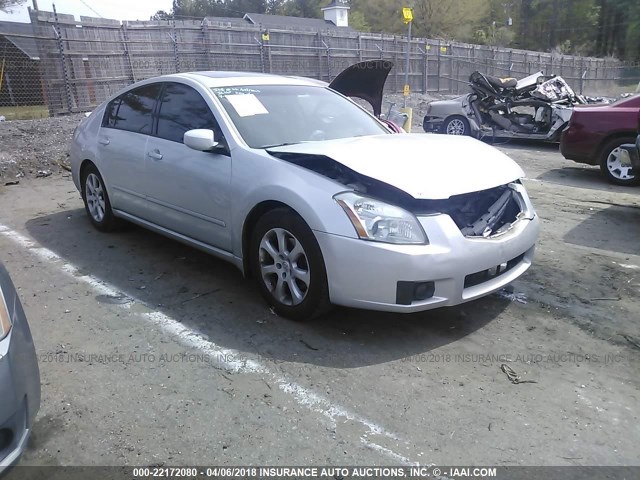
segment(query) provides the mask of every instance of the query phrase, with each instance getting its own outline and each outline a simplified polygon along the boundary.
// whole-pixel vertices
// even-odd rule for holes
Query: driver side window
[[[177,83],[167,83],[162,96],[158,116],[157,137],[183,144],[183,136],[186,131],[194,129],[209,129],[214,131],[216,140],[222,139],[222,132],[213,114],[204,99],[196,90],[189,86]]]

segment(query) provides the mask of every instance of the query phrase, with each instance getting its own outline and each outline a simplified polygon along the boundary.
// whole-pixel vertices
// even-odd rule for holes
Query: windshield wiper
[[[271,145],[267,145],[258,147],[256,148],[264,149],[268,149],[272,148],[288,146],[292,145],[296,145],[305,142],[286,142],[284,143],[275,144]]]

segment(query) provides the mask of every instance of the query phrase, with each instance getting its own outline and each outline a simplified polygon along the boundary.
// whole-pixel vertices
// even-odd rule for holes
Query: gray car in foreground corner
[[[271,75],[224,72],[193,72],[158,77],[139,82],[114,95],[81,122],[74,134],[70,153],[73,179],[84,200],[89,219],[98,230],[112,230],[124,219],[181,241],[229,261],[257,280],[261,293],[278,314],[300,320],[313,317],[331,304],[395,312],[413,312],[469,301],[491,293],[516,279],[530,267],[540,224],[520,179],[525,175],[518,165],[498,150],[472,138],[415,134],[394,134],[375,117],[344,96],[314,80]],[[367,69],[356,71],[366,81]]]
[[[40,377],[36,354],[27,320],[13,284],[6,269],[0,263],[0,475],[9,467],[15,464],[26,447],[33,423],[40,406]]]

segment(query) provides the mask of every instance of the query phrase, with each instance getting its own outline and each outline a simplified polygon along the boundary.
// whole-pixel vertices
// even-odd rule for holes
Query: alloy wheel
[[[300,241],[290,232],[282,228],[273,228],[266,232],[261,240],[259,250],[259,264],[262,280],[273,297],[282,304],[290,306],[298,305],[303,302],[307,295],[311,277],[308,257]]]
[[[446,133],[450,135],[465,135],[465,123],[460,119],[456,118],[449,121],[446,128]]]
[[[106,209],[106,205],[104,188],[100,179],[95,173],[91,173],[86,177],[85,188],[85,192],[88,209],[91,216],[97,222],[102,222],[105,216]]]
[[[632,166],[627,156],[625,156],[622,148],[617,147],[608,154],[606,165],[608,170],[613,177],[619,180],[632,181],[636,176],[630,173]]]

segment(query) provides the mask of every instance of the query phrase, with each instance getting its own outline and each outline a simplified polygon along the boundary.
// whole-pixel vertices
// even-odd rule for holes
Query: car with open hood
[[[0,477],[19,460],[26,447],[36,415],[39,409],[41,392],[39,371],[35,349],[25,314],[13,283],[5,267],[0,262]]]
[[[331,304],[396,312],[414,312],[473,300],[503,287],[524,273],[531,264],[539,228],[538,219],[521,180],[524,175],[518,165],[498,150],[471,138],[392,133],[380,120],[337,91],[315,80],[263,74],[228,72],[195,72],[170,75],[143,80],[112,96],[81,122],[74,134],[70,152],[73,179],[83,198],[89,219],[98,230],[113,230],[124,219],[228,260],[256,281],[263,296],[278,314],[295,319],[310,319]]]

